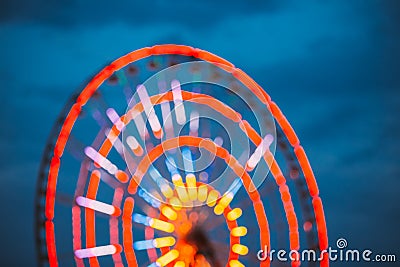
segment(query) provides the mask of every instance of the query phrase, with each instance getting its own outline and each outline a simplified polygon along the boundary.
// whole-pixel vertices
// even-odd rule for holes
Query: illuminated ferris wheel
[[[73,95],[61,113],[51,132],[43,157],[39,173],[36,202],[36,239],[40,266],[149,266],[153,267],[216,266],[329,266],[328,258],[324,257],[321,261],[305,262],[296,259],[285,262],[274,262],[268,257],[260,261],[258,251],[282,248],[296,251],[307,248],[322,251],[328,247],[327,232],[322,204],[314,175],[300,142],[288,121],[267,93],[245,73],[227,61],[206,51],[180,45],[159,45],[134,51],[114,61],[93,77],[84,89]]]

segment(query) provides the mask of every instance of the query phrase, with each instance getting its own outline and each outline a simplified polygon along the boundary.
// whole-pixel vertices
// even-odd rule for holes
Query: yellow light
[[[229,193],[225,195],[220,199],[219,204],[226,207],[230,204],[234,196],[232,193]]]
[[[182,208],[182,204],[180,200],[176,197],[172,197],[169,201],[171,206],[176,210],[181,210]]]
[[[191,174],[188,174],[186,177],[186,181],[188,190],[189,198],[193,201],[197,199],[197,188],[196,179],[195,175]]]
[[[244,256],[242,255],[247,255],[248,253],[248,247],[240,244],[234,244],[232,247],[232,251],[235,253]]]
[[[242,263],[237,260],[230,260],[229,262],[229,266],[232,267],[245,267]]]
[[[165,184],[161,186],[161,191],[164,196],[168,199],[172,197],[173,197],[173,191],[171,187],[167,184]]]
[[[168,219],[173,221],[177,219],[177,214],[173,209],[168,206],[163,206],[165,207],[162,207],[161,211],[163,215],[167,217]]]
[[[200,185],[198,189],[198,200],[201,202],[205,202],[207,198],[208,193],[208,189],[206,185]]]
[[[236,227],[231,230],[231,232],[232,236],[239,237],[245,236],[247,233],[247,228],[243,226],[239,226],[241,227]]]
[[[189,197],[188,195],[185,187],[178,186],[177,185],[176,190],[178,194],[179,199],[184,203],[189,202]]]
[[[184,203],[189,201],[189,197],[185,186],[182,180],[182,178],[179,174],[175,174],[174,176],[173,174],[172,180],[175,186],[175,188],[178,194],[179,199]]]
[[[213,207],[215,205],[219,195],[218,191],[215,190],[211,190],[209,194],[207,200],[207,204],[209,207]]]
[[[168,252],[156,260],[156,262],[159,266],[163,267],[175,260],[175,259],[179,257],[179,251],[178,251],[174,249]]]
[[[233,194],[231,193],[227,193],[229,194],[224,195],[220,200],[217,205],[214,209],[214,211],[216,215],[220,215],[224,212],[225,208],[229,205],[233,198]]]
[[[182,261],[177,261],[174,266],[175,267],[185,267],[185,263]]]
[[[239,218],[242,214],[242,209],[238,208],[236,208],[232,210],[227,214],[227,218],[229,221],[233,221]]]
[[[172,233],[175,229],[174,225],[168,222],[163,221],[158,219],[151,219],[149,223],[152,228],[162,231],[170,233]]]
[[[174,174],[172,177],[172,181],[175,186],[182,186],[180,187],[184,186],[184,184],[182,180],[182,177],[178,174]]]
[[[214,213],[217,215],[221,215],[223,213],[224,209],[221,205],[216,205],[214,209]]]
[[[171,237],[161,237],[163,238],[158,238],[154,239],[153,243],[156,248],[167,247],[173,246],[174,245],[176,241],[175,238]]]

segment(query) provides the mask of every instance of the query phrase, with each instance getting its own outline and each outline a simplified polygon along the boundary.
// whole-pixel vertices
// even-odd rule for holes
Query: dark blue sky
[[[0,95],[2,102],[0,113],[3,126],[0,131],[1,162],[0,199],[4,213],[0,225],[2,240],[2,266],[31,266],[35,259],[33,233],[33,203],[38,166],[47,136],[56,117],[69,96],[104,64],[132,50],[159,43],[180,43],[202,48],[224,57],[248,73],[266,89],[294,126],[308,154],[317,177],[325,207],[330,240],[345,236],[352,247],[369,248],[381,253],[396,253],[400,257],[398,243],[400,168],[400,126],[399,122],[400,108],[400,4],[397,0],[331,1],[217,1],[201,1],[201,4],[187,1],[147,1],[123,1],[98,3],[94,0],[80,1],[0,1]]]

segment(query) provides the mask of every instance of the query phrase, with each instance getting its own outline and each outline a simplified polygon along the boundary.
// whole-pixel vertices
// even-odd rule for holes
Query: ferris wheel
[[[90,80],[84,89],[73,94],[60,114],[50,134],[41,163],[38,179],[36,201],[36,231],[37,253],[40,266],[172,266],[176,267],[193,266],[329,266],[327,255],[316,261],[303,262],[299,259],[291,259],[286,262],[273,261],[269,256],[260,261],[259,252],[282,248],[297,252],[303,249],[325,250],[328,246],[327,232],[323,207],[315,177],[303,148],[290,124],[266,91],[244,72],[226,60],[203,50],[181,45],[158,45],[134,51],[116,60],[104,68]]]

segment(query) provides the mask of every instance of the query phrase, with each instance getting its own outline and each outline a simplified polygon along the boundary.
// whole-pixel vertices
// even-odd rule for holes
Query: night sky
[[[51,127],[69,96],[104,65],[116,58],[141,47],[164,43],[184,44],[207,50],[227,59],[246,72],[265,89],[291,122],[307,152],[317,178],[324,204],[330,241],[334,243],[340,237],[347,238],[350,248],[368,248],[378,253],[396,254],[399,259],[400,185],[400,2],[396,0],[276,1],[188,1],[133,1],[123,0],[114,2],[49,0],[34,1],[28,0],[20,1],[2,0],[0,4],[0,114],[2,125],[0,129],[1,166],[0,185],[2,212],[0,230],[2,240],[0,266],[36,266],[33,222],[35,187],[40,160]],[[389,263],[375,266],[396,266]]]

